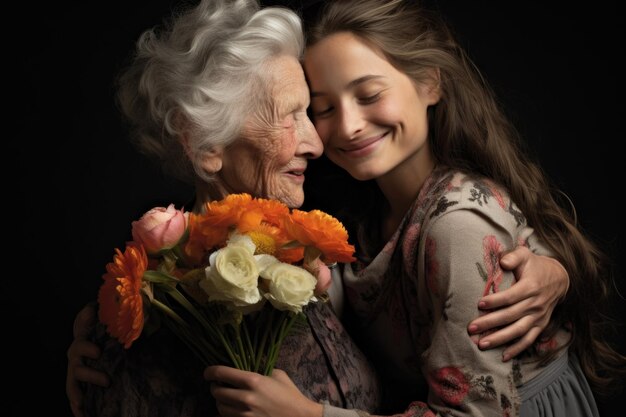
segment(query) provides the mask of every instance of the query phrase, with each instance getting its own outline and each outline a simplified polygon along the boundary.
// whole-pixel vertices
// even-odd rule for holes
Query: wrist
[[[323,412],[322,417],[359,417],[360,414],[355,411],[357,410],[348,410],[333,406],[325,402],[323,405]]]
[[[323,417],[324,415],[324,405],[321,405],[323,404],[312,401],[310,401],[310,406],[307,411],[304,415],[304,416],[309,417]]]
[[[556,267],[557,268],[556,272],[556,276],[564,277],[563,280],[564,280],[565,288],[562,294],[557,298],[557,304],[560,304],[566,297],[569,290],[570,284],[570,279],[569,274],[567,270],[560,261],[554,258],[549,258]]]

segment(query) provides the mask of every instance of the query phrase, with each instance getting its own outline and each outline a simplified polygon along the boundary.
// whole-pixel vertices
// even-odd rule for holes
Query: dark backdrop
[[[3,304],[5,329],[4,344],[10,349],[3,368],[13,368],[4,383],[12,387],[5,402],[16,417],[49,414],[70,416],[65,394],[66,349],[70,342],[73,317],[86,301],[94,298],[106,263],[129,236],[130,222],[152,206],[186,202],[190,195],[189,188],[167,179],[130,148],[113,102],[112,81],[142,29],[155,25],[178,3],[174,0],[111,0],[103,2],[25,4],[18,9],[7,9],[4,44],[5,88],[10,94],[4,105],[6,115],[4,181],[7,224],[4,280],[9,283]],[[624,16],[611,1],[599,1],[585,7],[523,2],[457,1],[432,0],[427,3],[440,9],[455,27],[464,44],[515,119],[545,169],[576,205],[581,227],[591,234],[616,261],[617,290],[626,291],[624,273],[625,237],[619,200],[624,170],[621,150],[624,137]],[[618,404],[617,396],[601,403],[605,416],[612,415]],[[623,299],[613,307],[614,315],[623,326],[626,311]],[[622,352],[626,352],[624,336],[613,337]],[[309,180],[309,187],[322,187]]]

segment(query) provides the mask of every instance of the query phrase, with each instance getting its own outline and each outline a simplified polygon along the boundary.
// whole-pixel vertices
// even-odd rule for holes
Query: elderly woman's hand
[[[90,383],[105,387],[109,385],[109,379],[107,375],[99,371],[85,366],[83,362],[83,358],[88,358],[97,359],[100,355],[100,350],[97,345],[87,340],[87,336],[91,330],[96,320],[96,311],[94,305],[87,305],[76,316],[73,329],[74,339],[67,352],[68,362],[66,381],[66,391],[72,412],[75,417],[85,417],[82,409],[83,399],[83,393],[80,386],[81,382]]]
[[[547,257],[533,254],[528,248],[521,246],[501,258],[501,265],[504,269],[513,271],[518,281],[509,289],[483,297],[477,306],[482,310],[494,310],[470,322],[468,328],[469,334],[479,334],[492,329],[497,330],[479,340],[480,349],[490,349],[512,341],[503,353],[503,362],[511,359],[532,345],[549,323],[553,310],[566,293],[569,286],[569,276],[566,270],[557,260]]]

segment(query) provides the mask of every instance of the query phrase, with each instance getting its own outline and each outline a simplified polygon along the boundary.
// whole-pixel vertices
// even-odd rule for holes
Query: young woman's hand
[[[110,383],[107,375],[99,371],[85,366],[83,362],[83,358],[88,358],[97,359],[100,355],[100,350],[97,345],[87,340],[86,338],[96,321],[96,312],[94,306],[88,304],[78,313],[75,319],[73,329],[74,339],[67,351],[68,363],[66,382],[66,391],[72,412],[75,417],[85,417],[82,410],[83,394],[80,384],[82,382],[90,383],[105,387]]]
[[[211,382],[211,392],[216,401],[220,417],[323,417],[323,406],[305,397],[299,390],[284,371],[275,369],[271,376],[265,376],[252,372],[248,372],[225,366],[208,366],[204,372],[204,378]]]
[[[317,283],[314,291],[315,295],[320,295],[325,293],[329,288],[332,282],[332,275],[330,270],[328,266],[322,261],[318,258],[315,258],[312,262],[303,264],[303,267],[313,275],[317,278]]]
[[[503,361],[507,361],[531,346],[548,324],[555,306],[565,295],[569,286],[569,276],[564,267],[555,259],[534,254],[528,248],[520,246],[502,257],[500,263],[503,269],[513,271],[517,279],[516,283],[509,289],[483,297],[477,306],[482,310],[492,310],[486,314],[473,320],[468,326],[468,333],[479,334],[491,329],[495,331],[480,339],[479,344],[480,349],[488,349],[512,342],[503,353]]]

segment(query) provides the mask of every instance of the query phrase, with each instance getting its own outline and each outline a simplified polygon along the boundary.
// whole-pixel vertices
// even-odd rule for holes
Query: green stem
[[[205,346],[199,346],[203,343],[198,343],[196,339],[186,331],[186,329],[177,326],[177,323],[172,323],[171,318],[167,317],[165,319],[167,325],[177,337],[183,341],[195,354],[202,362],[205,367],[214,364],[219,363],[215,357],[211,355],[210,351],[205,348]]]
[[[273,323],[273,313],[274,309],[270,308],[267,312],[268,317],[266,322],[261,322],[257,328],[262,326],[264,328],[260,346],[257,347],[256,353],[256,357],[254,369],[255,372],[258,372],[261,366],[262,359],[265,355],[266,343],[267,343],[268,335],[271,331]]]
[[[238,361],[231,348],[231,345],[225,338],[222,331],[214,324],[209,322],[189,301],[177,288],[166,288],[166,289],[170,295],[184,307],[200,322],[210,335],[220,340],[228,355],[232,362],[236,366],[240,366],[240,361]]]
[[[277,338],[273,338],[273,342],[269,353],[264,373],[264,375],[270,375],[274,367],[277,360],[280,348],[285,338],[289,333],[299,314],[291,314],[290,316],[288,312],[282,312],[281,317],[280,331],[277,334]]]
[[[203,338],[201,334],[197,334],[190,338],[195,341],[199,339],[204,341],[203,345],[205,349],[209,350],[211,355],[218,360],[214,363],[226,364],[230,362],[236,365],[239,363],[232,351],[230,345],[226,340],[222,331],[218,326],[208,321],[186,298],[186,297],[175,288],[167,287],[159,287],[165,289],[170,295],[199,321],[208,334],[211,340],[219,340],[223,347],[225,348],[227,357],[217,349],[214,345]],[[189,324],[182,319],[179,315],[170,308],[158,300],[152,299],[155,304],[178,323],[190,329]]]
[[[249,362],[249,371],[256,372],[255,368],[256,360],[255,349],[252,344],[249,333],[248,328],[248,321],[246,321],[244,316],[244,318],[242,321],[243,325],[242,327],[244,339],[246,346],[247,351],[247,355]]]
[[[246,316],[238,324],[226,325],[221,325],[218,317],[213,316],[218,313],[212,310],[202,311],[197,308],[175,287],[168,285],[157,285],[163,290],[198,322],[205,331],[195,335],[194,327],[190,326],[178,313],[169,306],[156,298],[152,299],[152,304],[165,314],[166,324],[202,361],[206,365],[231,363],[235,367],[239,369],[257,372],[263,370],[263,375],[270,375],[278,358],[281,346],[285,338],[289,333],[299,315],[284,311],[275,312],[273,308],[269,308],[259,313],[258,321],[246,320]],[[254,325],[254,343],[251,339],[249,325]],[[219,349],[213,341],[219,341],[223,349]]]
[[[156,299],[152,299],[152,304],[165,314],[164,318],[169,329],[186,344],[197,356],[201,360],[205,366],[212,364],[219,363],[218,360],[219,355],[212,347],[200,342],[203,346],[199,346],[197,336],[190,334],[191,327],[174,311],[168,306]]]
[[[172,248],[171,249],[172,253],[176,256],[176,263],[180,266],[184,267],[188,267],[190,266],[187,261],[187,258],[183,250],[183,245],[179,243]],[[181,240],[183,242],[183,238],[187,239],[188,233],[188,229],[187,231],[186,229],[185,234]]]
[[[155,298],[151,299],[151,303],[168,316],[179,324],[185,327],[189,327],[188,323],[183,320],[177,313],[168,306]]]
[[[246,370],[250,371],[250,366],[247,353],[243,345],[241,335],[240,329],[240,325],[235,326],[235,334],[236,342],[239,352],[241,360],[241,367],[238,369]]]
[[[270,344],[268,348],[264,370],[264,375],[270,375],[274,365],[273,357],[278,356],[274,353],[277,349],[277,345],[280,333],[284,323],[285,317],[286,312],[280,312],[280,317],[278,323],[278,328],[272,327],[271,332]]]

